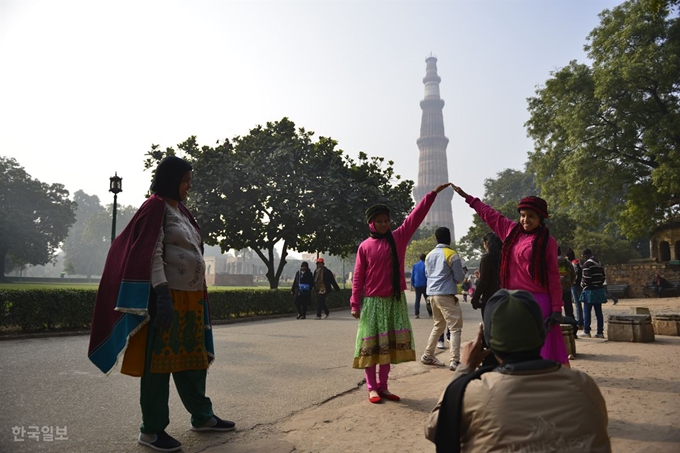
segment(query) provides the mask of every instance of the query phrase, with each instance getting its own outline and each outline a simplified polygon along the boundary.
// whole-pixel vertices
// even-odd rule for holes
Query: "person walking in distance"
[[[295,304],[298,314],[296,319],[306,319],[306,313],[308,305],[311,303],[311,292],[314,285],[314,277],[310,270],[307,262],[302,262],[300,269],[296,274],[292,285],[291,293],[294,297]]]
[[[467,298],[469,294],[469,290],[471,286],[469,279],[470,278],[466,276],[463,281],[461,285],[461,293],[462,291],[463,302],[468,302]]]
[[[397,401],[401,398],[388,390],[388,381],[391,364],[415,360],[415,347],[405,294],[404,259],[407,245],[429,210],[439,193],[452,184],[446,182],[425,195],[399,227],[392,231],[390,227],[390,209],[384,205],[375,205],[366,210],[366,220],[370,230],[370,237],[361,243],[357,251],[350,302],[352,317],[359,319],[353,364],[353,368],[364,369],[370,403],[379,403],[384,399]]]
[[[583,307],[580,298],[582,290],[581,286],[582,276],[582,266],[580,260],[576,258],[573,249],[568,248],[565,253],[565,257],[571,262],[575,273],[575,281],[571,288],[573,302],[575,306],[575,311],[577,326],[577,330],[583,329],[584,320],[583,315]]]
[[[427,288],[433,312],[434,325],[429,337],[424,353],[421,358],[422,363],[428,365],[445,366],[434,355],[435,348],[439,337],[447,327],[450,331],[450,356],[449,369],[453,372],[460,363],[460,345],[463,322],[461,310],[457,296],[457,284],[464,279],[465,275],[459,255],[450,247],[451,239],[450,229],[441,226],[434,232],[438,244],[427,256],[425,260],[425,270],[428,284]]]
[[[560,282],[562,290],[562,298],[564,305],[564,311],[565,315],[573,320],[574,318],[574,312],[572,300],[572,287],[576,279],[576,274],[573,266],[569,259],[561,254],[561,250],[558,246],[558,268],[560,275]],[[573,329],[574,337],[577,338],[578,325],[574,320]]]
[[[425,276],[425,254],[420,254],[420,260],[412,266],[411,283],[415,291],[415,318],[419,319],[421,298],[423,295],[426,301],[427,299],[426,289],[427,287],[427,280]]]
[[[581,300],[584,305],[584,337],[591,337],[591,323],[592,311],[595,311],[597,322],[597,329],[596,338],[604,338],[603,331],[604,324],[602,310],[602,304],[607,302],[604,288],[605,276],[605,270],[588,247],[587,248],[582,251],[583,267]]]
[[[329,310],[326,303],[326,295],[333,290],[340,291],[340,289],[335,279],[333,274],[329,269],[325,267],[325,262],[323,258],[318,258],[316,262],[317,269],[316,267],[314,274],[314,286],[317,297],[317,312],[316,319],[321,319],[321,313],[324,312],[326,319],[329,315]]]

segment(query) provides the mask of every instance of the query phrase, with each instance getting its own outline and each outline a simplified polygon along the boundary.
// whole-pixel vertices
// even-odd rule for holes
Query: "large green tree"
[[[405,257],[405,265],[407,270],[410,270],[413,265],[420,261],[420,254],[427,254],[433,250],[437,244],[437,241],[434,232],[432,231],[429,236],[417,239],[413,239],[409,244],[406,250]],[[455,243],[451,246],[455,249]]]
[[[581,256],[581,251],[585,248],[590,248],[599,260],[604,264],[611,264],[626,263],[633,259],[641,258],[641,256],[631,243],[627,241],[613,237],[611,235],[598,232],[588,231],[581,228],[576,228],[575,239],[570,247],[574,250],[577,257]]]
[[[105,208],[100,204],[99,199],[96,195],[89,195],[81,190],[74,192],[74,200],[77,205],[76,216],[76,220],[69,232],[68,236],[65,240],[63,249],[65,254],[64,265],[69,274],[76,274],[85,275],[89,278],[91,275],[100,273],[103,267],[103,261],[99,253],[94,252],[99,249],[101,244],[93,243],[83,239],[88,219],[100,212],[104,212]]]
[[[69,270],[69,274],[85,275],[89,278],[93,275],[101,275],[111,241],[112,205],[105,207],[100,204],[99,198],[95,195],[89,195],[79,189],[74,194],[74,200],[77,205],[76,220],[65,241],[63,247],[65,255],[64,264]],[[120,205],[117,208],[116,225],[116,234],[123,230],[138,208]]]
[[[193,185],[188,204],[194,211],[201,226],[205,242],[210,245],[219,244],[222,250],[252,248],[267,267],[267,276],[271,288],[276,288],[290,249],[302,252],[324,252],[335,255],[346,255],[353,252],[368,232],[364,220],[364,212],[371,204],[384,203],[391,205],[393,222],[400,223],[413,206],[411,191],[414,184],[410,181],[398,181],[390,161],[385,168],[383,158],[370,158],[362,152],[356,161],[344,155],[332,138],[322,137],[313,141],[314,133],[298,127],[286,117],[281,120],[253,128],[248,135],[218,142],[214,147],[198,145],[195,136],[177,146],[194,167]],[[155,144],[150,151],[145,165],[150,168],[165,155],[176,153],[172,147],[163,151]],[[275,247],[280,248],[280,259],[276,258]]]
[[[31,177],[15,159],[0,156],[0,280],[4,280],[6,258],[9,257],[14,265],[20,266],[25,264],[40,265],[46,264],[54,259],[55,252],[66,236],[70,227],[75,221],[75,203],[68,199],[69,193],[62,184],[47,184]]]
[[[653,12],[648,0],[634,0],[600,13],[601,22],[590,34],[585,48],[593,65],[587,65],[574,61],[552,74],[543,87],[538,88],[535,96],[528,99],[530,118],[526,124],[529,136],[534,140],[534,150],[530,155],[530,168],[535,171],[542,194],[560,211],[566,213],[586,229],[594,230],[604,224],[604,232],[615,236],[621,232],[631,240],[646,235],[655,227],[680,213],[680,22],[671,9],[665,7]]]
[[[539,194],[540,192],[536,184],[535,176],[530,170],[526,169],[523,171],[512,169],[506,169],[497,173],[496,177],[484,180],[484,202],[492,206],[503,206],[509,203],[514,204],[515,207],[520,200],[525,197]]]

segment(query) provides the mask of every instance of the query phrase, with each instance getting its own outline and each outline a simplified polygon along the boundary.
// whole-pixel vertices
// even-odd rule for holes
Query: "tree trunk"
[[[267,248],[268,256],[267,258],[260,250],[254,250],[255,252],[260,258],[267,268],[266,276],[270,284],[270,289],[278,289],[279,280],[286,263],[285,257],[287,256],[287,245],[285,241],[282,250],[280,262],[276,271],[274,269],[274,244],[272,244]]]

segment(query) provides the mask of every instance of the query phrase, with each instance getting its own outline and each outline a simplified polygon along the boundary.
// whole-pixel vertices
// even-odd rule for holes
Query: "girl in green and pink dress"
[[[370,237],[360,244],[357,253],[352,286],[351,313],[359,321],[353,367],[365,370],[369,400],[373,403],[379,403],[382,398],[397,401],[401,398],[388,390],[388,380],[391,364],[415,360],[415,348],[405,295],[406,284],[404,274],[404,260],[406,248],[411,238],[426,216],[438,193],[451,185],[447,183],[437,187],[423,198],[405,220],[401,226],[392,232],[390,228],[390,212],[386,205],[376,205],[366,210],[366,218],[370,231]]]

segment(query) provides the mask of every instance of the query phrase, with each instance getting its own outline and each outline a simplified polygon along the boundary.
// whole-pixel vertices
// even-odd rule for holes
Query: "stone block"
[[[573,330],[573,326],[569,324],[561,324],[561,330],[565,345],[568,356],[571,358],[576,355],[576,344],[574,335]]]
[[[649,308],[645,307],[630,307],[631,314],[636,315],[642,315],[644,314],[649,316],[650,312]]]
[[[635,342],[651,342],[655,340],[651,316],[641,314],[639,315],[609,315],[607,319],[607,339],[610,341]]]
[[[676,336],[680,336],[680,314],[659,314],[654,316],[653,321],[653,325],[655,334],[660,335]]]

